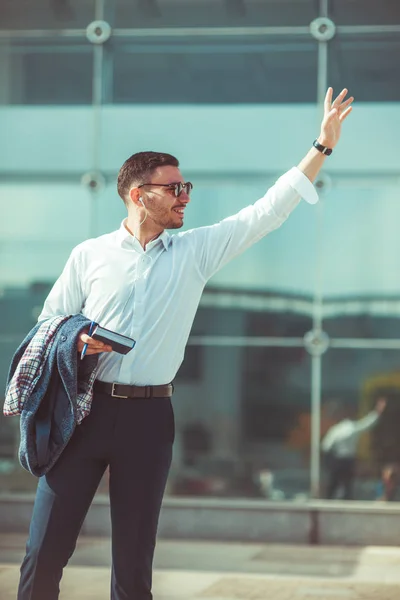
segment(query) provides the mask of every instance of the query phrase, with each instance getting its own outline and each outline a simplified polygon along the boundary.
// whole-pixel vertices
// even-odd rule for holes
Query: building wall
[[[47,292],[59,274],[72,248],[82,240],[117,228],[125,215],[125,207],[116,193],[115,179],[123,160],[138,150],[155,149],[178,155],[184,176],[195,185],[184,228],[213,224],[259,198],[282,173],[298,163],[318,134],[324,89],[331,84],[337,93],[345,85],[356,98],[353,113],[345,124],[340,144],[329,158],[316,184],[321,199],[316,207],[302,203],[284,225],[217,273],[207,285],[194,326],[183,366],[177,376],[175,399],[177,439],[170,494],[261,496],[260,471],[272,470],[276,497],[291,500],[324,495],[325,476],[319,457],[319,442],[341,405],[355,417],[371,407],[380,393],[388,397],[388,409],[377,428],[365,440],[358,462],[356,497],[373,500],[382,464],[400,460],[400,446],[394,438],[390,424],[399,417],[399,390],[384,385],[366,402],[362,392],[370,379],[389,380],[398,370],[400,296],[399,261],[399,167],[396,132],[400,123],[400,90],[397,60],[400,42],[400,10],[393,2],[353,1],[350,11],[345,0],[280,2],[245,0],[241,3],[193,1],[189,12],[185,2],[166,0],[135,6],[125,0],[49,2],[36,1],[34,11],[26,0],[4,3],[0,15],[0,211],[0,378],[4,385],[12,350],[35,322]],[[29,489],[33,485],[15,467],[16,423],[0,419],[0,433],[4,489]],[[112,29],[106,43],[93,43],[93,20],[105,21]],[[314,34],[317,17],[333,28],[330,40]]]

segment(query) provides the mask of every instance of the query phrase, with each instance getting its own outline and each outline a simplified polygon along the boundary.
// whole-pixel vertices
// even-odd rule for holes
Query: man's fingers
[[[324,104],[325,113],[327,113],[330,111],[331,107],[333,90],[331,87],[329,87],[326,93]]]
[[[78,351],[81,352],[85,343],[88,345],[86,352],[86,354],[93,354],[103,352],[108,352],[112,351],[111,345],[109,346],[100,341],[94,339],[86,334],[81,334],[78,343]]]
[[[80,337],[83,343],[90,343],[95,340],[92,338],[86,334],[82,334]]]
[[[344,88],[337,97],[332,104],[332,108],[338,108],[347,94],[348,92],[347,88]]]
[[[354,101],[354,97],[351,97],[346,100],[347,101],[342,102],[339,108],[339,111],[342,112]]]
[[[86,334],[82,334],[80,337],[81,341],[85,344],[88,344],[88,347],[93,348],[102,348],[106,346],[103,342],[94,339]]]
[[[341,123],[342,123],[351,112],[352,110],[352,106],[350,106],[340,115],[339,119]]]
[[[332,108],[326,116],[324,120],[325,124],[329,122],[334,118],[335,118],[338,112],[339,111],[335,108]]]

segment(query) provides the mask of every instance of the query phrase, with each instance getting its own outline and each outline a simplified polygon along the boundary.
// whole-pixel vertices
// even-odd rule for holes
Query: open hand
[[[333,93],[333,89],[329,87],[326,94],[324,102],[324,114],[321,126],[321,130],[318,139],[319,143],[329,148],[334,148],[339,140],[341,132],[341,127],[344,120],[345,120],[352,110],[352,106],[351,105],[354,99],[352,96],[345,100],[348,92],[346,88],[342,90],[335,100],[332,102]]]

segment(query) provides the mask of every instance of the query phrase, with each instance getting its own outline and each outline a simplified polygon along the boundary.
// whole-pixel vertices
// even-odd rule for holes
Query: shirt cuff
[[[314,186],[306,176],[302,172],[298,167],[293,167],[283,176],[289,184],[307,203],[312,204],[316,204],[319,199],[317,192]]]

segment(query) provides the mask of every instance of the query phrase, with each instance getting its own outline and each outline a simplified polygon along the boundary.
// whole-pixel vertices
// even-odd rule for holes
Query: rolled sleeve
[[[317,192],[314,186],[308,178],[302,172],[298,167],[293,167],[281,177],[278,181],[284,179],[307,203],[312,204],[316,204],[319,199]]]

